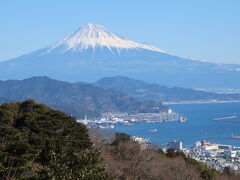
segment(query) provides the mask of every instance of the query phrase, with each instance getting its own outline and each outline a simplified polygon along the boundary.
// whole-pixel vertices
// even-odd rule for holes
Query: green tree
[[[112,145],[119,145],[117,144],[121,143],[125,142],[130,141],[130,135],[129,135],[125,133],[115,133],[115,138],[113,142],[112,141]]]
[[[86,126],[76,122],[75,118],[59,111],[53,110],[41,104],[38,104],[31,100],[20,103],[11,103],[0,105],[0,179],[30,179],[42,179],[46,180],[55,179],[64,180],[87,179],[106,179],[110,178],[105,172],[104,168],[99,164],[101,163],[100,152],[92,147]]]

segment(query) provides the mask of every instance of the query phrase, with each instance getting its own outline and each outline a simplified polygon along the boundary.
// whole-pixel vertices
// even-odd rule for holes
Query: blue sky
[[[240,0],[136,0],[89,0],[85,1],[77,0],[41,0],[37,1],[29,0],[0,0],[0,61],[15,57],[47,46],[61,39],[66,35],[74,30],[78,27],[87,23],[94,23],[101,24],[110,30],[129,39],[140,42],[146,42],[159,48],[180,56],[206,60],[213,62],[226,63],[240,63]]]

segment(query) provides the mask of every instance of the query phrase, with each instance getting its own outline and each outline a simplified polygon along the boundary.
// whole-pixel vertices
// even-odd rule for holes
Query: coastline
[[[206,101],[184,101],[170,102],[163,102],[164,105],[179,104],[204,104],[219,103],[235,103],[240,102],[240,100],[224,101],[210,100]]]
[[[143,124],[139,123],[132,126],[128,126],[116,125],[114,131],[120,132],[124,132],[129,134],[146,138],[150,138],[150,141],[160,146],[171,141],[175,140],[182,141],[185,147],[191,147],[196,141],[200,140],[204,140],[209,141],[213,143],[220,144],[225,144],[240,147],[240,139],[230,138],[233,136],[240,136],[239,131],[240,123],[221,123],[217,121],[213,121],[214,118],[219,117],[223,117],[233,115],[235,112],[238,118],[239,116],[239,107],[240,103],[239,102],[235,103],[216,103],[210,104],[184,105],[168,105],[175,111],[188,117],[188,121],[185,123],[149,123]],[[148,131],[152,129],[157,129],[157,133],[151,133]],[[215,128],[213,132],[213,127]],[[218,113],[221,112],[221,114]]]

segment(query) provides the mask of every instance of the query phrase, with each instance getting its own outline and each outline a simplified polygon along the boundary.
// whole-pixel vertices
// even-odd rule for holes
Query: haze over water
[[[185,147],[193,146],[196,141],[202,140],[206,140],[212,143],[227,144],[231,145],[240,146],[240,139],[233,139],[229,137],[233,136],[240,136],[240,102],[234,103],[220,103],[198,104],[184,104],[168,105],[175,111],[186,116],[189,119],[184,123],[175,122],[155,123],[140,123],[129,126],[121,125],[117,125],[114,130],[127,133],[131,135],[140,136],[145,138],[149,138],[152,142],[158,145],[164,145],[170,141],[175,140],[181,140]],[[237,114],[237,118],[231,120],[235,121],[239,121],[239,123],[225,122],[217,121],[213,121],[214,117],[215,118],[225,117]],[[157,128],[157,132],[153,133],[148,130]]]

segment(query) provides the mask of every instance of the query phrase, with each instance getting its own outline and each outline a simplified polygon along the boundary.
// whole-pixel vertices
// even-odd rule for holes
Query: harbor
[[[100,118],[92,119],[88,119],[86,115],[85,118],[86,119],[78,120],[77,121],[86,125],[90,127],[110,128],[113,128],[118,124],[130,126],[136,123],[154,123],[159,122],[157,123],[176,121],[183,123],[187,120],[187,118],[169,109],[167,112],[153,113],[136,113],[132,114],[128,113],[117,113],[113,112],[103,113]],[[153,130],[153,132],[156,131],[157,130]]]
[[[188,118],[184,123],[179,123],[179,121],[170,121],[167,123],[134,123],[130,126],[127,126],[119,124],[115,124],[115,128],[111,130],[113,130],[116,132],[123,132],[129,134],[133,136],[140,136],[145,138],[149,138],[154,143],[158,145],[163,145],[173,140],[179,140],[183,141],[186,147],[191,147],[194,143],[200,139],[204,139],[218,144],[228,144],[240,147],[240,140],[237,138],[231,138],[234,136],[240,136],[239,130],[240,126],[240,123],[223,122],[219,121],[214,121],[215,118],[227,117],[235,115],[239,118],[240,117],[239,106],[240,108],[240,103],[233,103],[229,104],[225,103],[217,103],[213,104],[182,104],[172,105],[169,107],[183,116]],[[230,119],[227,121],[237,121],[237,119]],[[156,129],[158,130],[155,132],[150,130]]]

